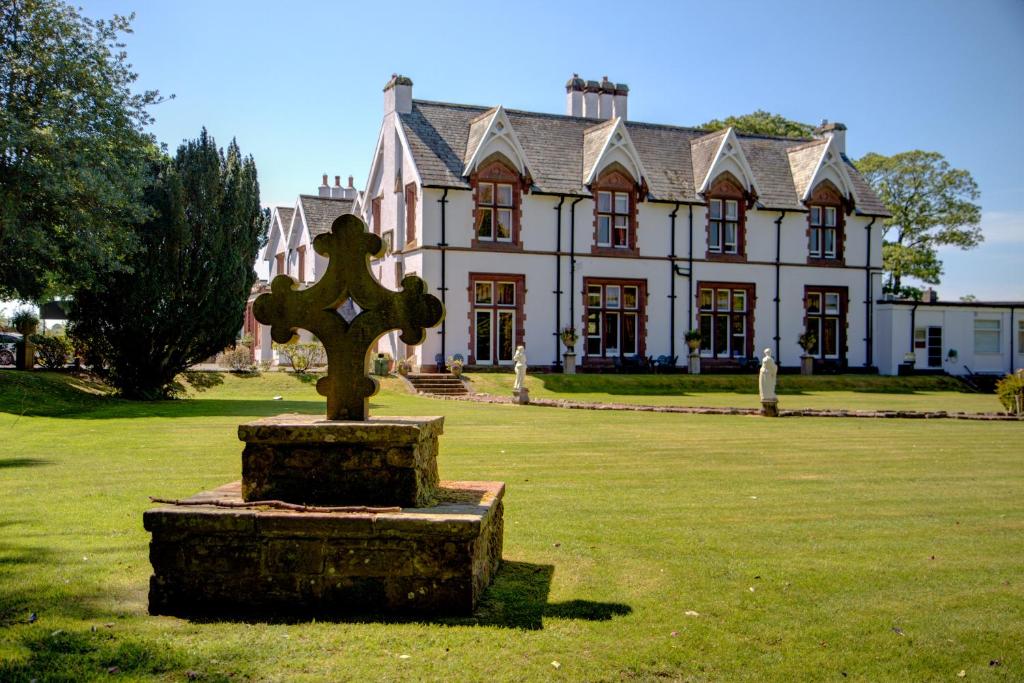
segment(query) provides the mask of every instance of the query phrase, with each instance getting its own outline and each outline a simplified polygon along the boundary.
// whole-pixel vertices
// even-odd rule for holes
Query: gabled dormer
[[[471,120],[464,160],[463,177],[469,178],[478,171],[483,163],[496,155],[500,155],[524,178],[529,177],[529,165],[525,152],[511,123],[503,107],[499,105]]]
[[[613,163],[621,166],[637,184],[638,189],[645,187],[647,174],[640,156],[627,130],[624,119],[616,118],[590,128],[584,132],[583,149],[583,171],[582,184],[589,188]],[[639,199],[644,199],[647,191],[643,190],[639,192]]]
[[[824,181],[828,181],[838,189],[847,205],[846,212],[852,211],[856,202],[855,190],[849,176],[840,140],[833,137],[790,150],[790,162],[796,189],[801,202],[805,204],[809,202],[817,187]]]
[[[723,133],[718,133],[694,141],[694,145],[703,146],[707,152],[714,148],[706,167],[694,170],[697,195],[706,196],[723,174],[728,174],[738,182],[750,209],[759,195],[756,178],[737,137],[734,129],[730,127]],[[693,155],[695,166],[697,162],[697,154]],[[705,151],[702,158],[709,159]]]

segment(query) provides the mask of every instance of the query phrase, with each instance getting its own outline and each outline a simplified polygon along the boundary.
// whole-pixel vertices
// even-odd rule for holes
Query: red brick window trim
[[[844,266],[845,222],[844,205],[841,194],[832,183],[826,180],[818,184],[808,202],[808,226],[807,230],[808,246],[807,264],[826,266]]]
[[[380,236],[382,232],[381,227],[381,219],[382,209],[381,205],[382,199],[381,197],[377,197],[371,200],[371,216],[373,224],[373,233]]]
[[[417,202],[417,188],[415,183],[410,183],[405,186],[405,206],[406,210],[405,233],[404,244],[401,249],[411,249],[417,246],[416,230]]]
[[[741,262],[746,261],[746,232],[745,228],[746,208],[745,194],[738,182],[729,173],[723,173],[712,185],[706,196],[708,204],[706,232],[707,240],[706,258],[710,260]]]
[[[524,344],[525,332],[525,321],[524,306],[526,291],[524,274],[470,273],[468,290],[469,304],[469,333],[470,345],[468,359],[469,365],[512,365],[515,348]]]
[[[644,357],[646,353],[647,295],[646,280],[584,278],[584,328],[583,348],[585,361],[621,357]]]
[[[636,232],[637,228],[637,191],[636,182],[623,170],[618,169],[616,164],[604,172],[590,188],[594,201],[594,242],[590,253],[620,256],[638,256]]]
[[[472,242],[473,248],[513,251],[522,251],[521,224],[523,182],[518,173],[502,159],[494,158],[483,163],[471,179],[473,189],[474,207],[473,216],[474,236]]]
[[[804,304],[805,316],[805,330],[815,336],[815,345],[807,354],[821,360],[843,362],[846,357],[847,337],[848,291],[847,287],[827,286],[805,286]]]
[[[744,359],[753,357],[754,315],[756,296],[756,286],[750,283],[700,282],[697,289],[698,317],[698,329],[701,335],[700,344],[700,356],[708,358],[729,358]]]
[[[298,265],[298,276],[297,280],[301,283],[307,282],[306,271],[306,249],[305,245],[297,247]]]

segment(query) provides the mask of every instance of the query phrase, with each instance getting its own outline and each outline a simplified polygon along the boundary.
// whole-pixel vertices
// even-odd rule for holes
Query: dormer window
[[[712,199],[709,204],[710,220],[708,244],[708,250],[715,253],[738,254],[739,216],[739,201],[731,199]]]
[[[635,181],[616,163],[614,168],[605,171],[591,187],[594,198],[594,245],[591,252],[622,256],[638,256],[636,237],[637,190]]]
[[[474,187],[474,233],[472,244],[473,248],[505,250],[522,250],[520,227],[522,182],[518,173],[502,158],[495,158],[482,164],[478,173],[473,176],[471,181]]]
[[[817,185],[808,202],[808,226],[807,230],[808,248],[808,263],[821,266],[843,266],[844,218],[842,195],[832,183],[826,180]]]
[[[477,213],[476,229],[477,239],[482,240],[508,242],[512,242],[512,233],[514,202],[513,197],[513,185],[505,183],[480,182],[478,188]]]
[[[706,194],[708,204],[706,235],[707,241],[706,258],[713,260],[741,262],[746,260],[745,227],[746,195],[738,182],[730,173],[722,173]]]
[[[835,259],[837,255],[836,245],[837,241],[837,212],[836,207],[811,205],[810,210],[809,253],[812,258],[822,258]]]
[[[630,193],[620,192],[600,191],[597,193],[598,199],[598,225],[597,246],[629,249],[630,201]]]

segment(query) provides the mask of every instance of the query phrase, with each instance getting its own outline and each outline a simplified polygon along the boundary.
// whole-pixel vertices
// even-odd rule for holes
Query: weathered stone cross
[[[343,215],[333,222],[331,232],[317,236],[313,242],[314,251],[329,259],[328,270],[317,283],[307,289],[298,289],[294,280],[286,275],[278,275],[271,284],[271,293],[259,296],[254,303],[253,314],[260,323],[271,325],[271,338],[278,343],[286,343],[295,337],[298,328],[307,329],[324,344],[328,361],[328,374],[317,382],[317,392],[327,398],[327,419],[365,421],[368,417],[368,401],[378,390],[377,382],[366,374],[370,350],[379,337],[393,329],[402,329],[401,340],[410,346],[422,343],[426,328],[437,326],[444,317],[444,307],[435,296],[425,293],[425,282],[413,274],[402,279],[402,291],[395,292],[381,286],[373,276],[369,264],[370,256],[379,257],[384,249],[381,238],[367,232],[365,223],[354,215]]]

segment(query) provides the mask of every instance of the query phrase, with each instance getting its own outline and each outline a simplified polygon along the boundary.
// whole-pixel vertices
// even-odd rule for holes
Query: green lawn
[[[776,386],[781,409],[914,410],[942,410],[952,412],[1003,412],[1003,408],[994,394],[971,393],[961,383],[948,377],[932,376],[901,378],[863,375],[821,376],[780,375]],[[582,374],[576,375],[534,374],[527,376],[526,383],[532,397],[596,402],[675,406],[760,408],[756,375],[649,375]],[[474,373],[466,375],[474,392],[510,396],[514,377],[511,373]]]
[[[147,616],[148,538],[140,523],[150,495],[181,497],[239,478],[238,422],[288,411],[318,413],[324,406],[311,384],[282,373],[247,379],[233,377],[191,400],[140,405],[81,392],[98,388],[51,375],[0,372],[0,680],[162,679],[307,681],[342,680],[955,680],[1024,679],[1024,426],[1018,423],[715,416],[566,410],[434,400],[407,395],[394,380],[373,402],[376,414],[446,415],[439,462],[443,478],[505,480],[505,566],[475,619],[416,623],[206,623]]]

